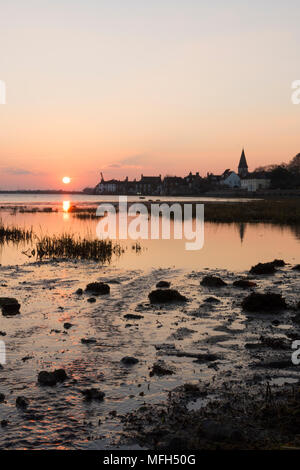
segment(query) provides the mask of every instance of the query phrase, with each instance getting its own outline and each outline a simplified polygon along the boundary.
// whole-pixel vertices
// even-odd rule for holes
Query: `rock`
[[[65,324],[63,325],[65,329],[70,329],[73,325],[73,324],[66,322],[67,323],[63,323]]]
[[[291,269],[295,270],[300,271],[300,264],[298,264],[296,265]]]
[[[109,285],[102,282],[94,282],[87,285],[85,290],[87,291],[85,292],[90,292],[94,295],[105,295],[110,293],[110,287]]]
[[[134,314],[126,314],[123,316],[125,319],[132,320],[137,320],[145,318],[143,317],[145,316]]]
[[[281,259],[274,259],[276,260],[272,261],[272,264],[276,267],[282,267],[286,265],[285,261]]]
[[[289,350],[291,348],[290,347],[286,339],[278,337],[275,337],[261,336],[260,339],[263,345],[269,347],[273,349],[285,350]]]
[[[269,263],[259,263],[256,265],[251,267],[250,271],[248,271],[252,274],[260,275],[267,274],[273,274],[276,272],[275,265],[271,262],[267,262]]]
[[[0,331],[0,336],[6,336],[6,332],[2,331]]]
[[[296,313],[298,314],[293,317],[293,321],[298,324],[300,324],[300,313]]]
[[[89,344],[96,343],[96,339],[94,338],[82,338],[81,341],[82,344]]]
[[[78,295],[82,295],[83,293],[83,289],[80,288],[76,290],[75,294]]]
[[[162,281],[164,280],[160,281],[156,284],[156,288],[169,288],[171,283],[167,281]]]
[[[220,278],[216,276],[205,276],[200,283],[202,285],[208,287],[222,287],[227,285],[227,283],[225,282]]]
[[[7,420],[2,420],[0,424],[1,424],[1,427],[6,427],[8,425],[9,421]]]
[[[260,311],[272,312],[285,309],[287,306],[285,299],[283,298],[281,294],[269,293],[264,294],[258,293],[252,293],[242,301],[242,308],[247,311],[253,312]]]
[[[20,397],[17,397],[16,402],[16,406],[20,408],[26,409],[29,405],[29,401],[26,397],[22,396],[18,396]]]
[[[68,378],[68,377],[64,369],[58,369],[52,372],[45,371],[41,371],[38,375],[38,383],[42,385],[49,386],[53,386],[57,384],[58,382],[62,382]]]
[[[5,395],[2,393],[0,393],[0,403],[4,402],[5,398]]]
[[[97,300],[93,297],[89,298],[86,300],[90,303],[95,303],[96,301]]]
[[[0,297],[0,307],[2,310],[2,314],[7,316],[19,314],[20,309],[20,305],[16,298],[2,297]]]
[[[179,293],[177,290],[173,289],[159,289],[152,291],[148,296],[151,304],[152,303],[160,303],[179,302],[186,302],[187,298]]]
[[[201,393],[198,385],[189,383],[185,383],[183,387],[186,394],[197,395],[199,395]]]
[[[248,288],[255,287],[258,285],[253,281],[251,281],[247,279],[239,279],[241,280],[234,281],[233,284],[234,287],[244,288]]]
[[[211,296],[212,297],[208,297],[204,299],[204,302],[211,303],[220,303],[221,301],[221,300],[215,297]]]
[[[96,400],[103,401],[104,397],[105,397],[105,393],[99,390],[94,388],[89,388],[91,389],[82,390],[81,392],[84,396],[86,400]]]
[[[138,359],[133,357],[127,356],[126,356],[121,359],[121,362],[126,365],[133,365],[138,363],[139,361]]]
[[[150,376],[151,377],[155,375],[159,376],[170,375],[174,374],[175,372],[171,369],[168,368],[164,362],[165,361],[158,361],[153,365],[152,369],[149,374]]]

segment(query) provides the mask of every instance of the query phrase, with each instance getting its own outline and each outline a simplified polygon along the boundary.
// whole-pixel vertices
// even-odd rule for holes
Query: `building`
[[[248,167],[244,151],[244,149],[243,148],[239,163],[238,168],[238,175],[242,178],[246,177],[248,174]]]
[[[260,173],[253,173],[246,176],[247,177],[241,179],[241,189],[247,190],[249,192],[256,192],[256,191],[269,189],[270,187],[271,180],[267,178],[264,174]]]
[[[162,182],[161,175],[157,176],[144,176],[142,173],[140,181],[136,182],[136,185],[137,193],[145,195],[160,195],[162,192]]]
[[[228,170],[227,170],[223,173],[222,177],[219,182],[221,184],[227,186],[231,188],[240,188],[241,186],[241,180],[239,176],[236,172]]]

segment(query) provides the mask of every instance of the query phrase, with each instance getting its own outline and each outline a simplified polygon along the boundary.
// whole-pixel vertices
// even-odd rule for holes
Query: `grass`
[[[213,222],[257,222],[274,223],[292,225],[300,223],[300,199],[294,199],[288,200],[282,199],[280,200],[260,200],[238,203],[233,203],[229,202],[223,203],[213,202],[205,203],[204,216],[206,221]]]
[[[0,244],[2,244],[9,241],[16,243],[23,242],[32,241],[34,235],[32,229],[25,229],[11,225],[9,226],[5,226],[2,221],[1,219],[0,222]]]
[[[71,259],[92,260],[97,261],[102,263],[106,262],[110,262],[112,255],[114,254],[119,256],[122,251],[120,245],[116,244],[113,244],[111,240],[104,240],[75,237],[69,234],[65,234],[58,236],[44,236],[37,241],[36,246],[36,251],[38,260],[58,258],[63,259]]]

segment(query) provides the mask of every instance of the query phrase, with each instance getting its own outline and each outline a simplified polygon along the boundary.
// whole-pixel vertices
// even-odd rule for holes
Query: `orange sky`
[[[60,188],[63,175],[72,176],[71,190],[96,185],[101,170],[106,178],[138,177],[142,174],[187,174],[190,170],[205,175],[208,170],[219,174],[227,168],[236,169],[241,151],[244,145],[250,170],[260,165],[288,161],[300,151],[299,133],[300,107],[291,103],[291,82],[299,78],[299,4],[295,1],[254,1],[249,4],[235,0],[207,2],[170,0],[146,2],[134,0],[123,1],[79,0],[71,4],[66,0],[60,2],[12,0],[0,8],[0,79],[7,83],[7,105],[0,105],[0,189],[45,188]]]

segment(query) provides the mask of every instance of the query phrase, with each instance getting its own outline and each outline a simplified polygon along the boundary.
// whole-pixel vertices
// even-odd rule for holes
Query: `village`
[[[258,192],[268,190],[271,186],[271,179],[268,171],[263,170],[259,171],[249,172],[245,153],[243,148],[238,165],[237,172],[227,169],[220,175],[209,173],[203,178],[199,172],[194,173],[190,172],[187,176],[182,177],[174,176],[146,176],[142,173],[139,181],[135,179],[131,181],[127,177],[123,180],[112,179],[106,181],[102,173],[100,182],[93,188],[85,188],[84,193],[95,194],[110,195],[114,194],[123,195],[141,195],[164,196],[190,196],[198,195],[212,191],[226,191],[231,190],[236,192],[249,193]]]

